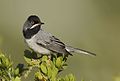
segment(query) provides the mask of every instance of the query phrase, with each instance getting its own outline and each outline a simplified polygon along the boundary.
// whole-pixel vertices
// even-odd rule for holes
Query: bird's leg
[[[51,60],[51,57],[53,56],[49,55],[48,56],[48,60]]]
[[[52,56],[50,55],[48,55],[48,64],[50,64]]]
[[[66,61],[67,61],[67,59],[69,55],[67,54],[63,54],[63,60]]]

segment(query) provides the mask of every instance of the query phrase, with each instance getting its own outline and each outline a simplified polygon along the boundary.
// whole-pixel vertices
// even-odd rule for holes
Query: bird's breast
[[[36,52],[40,53],[41,54],[50,54],[50,51],[47,49],[37,44],[35,39],[34,36],[30,39],[27,39],[25,40],[28,46]]]

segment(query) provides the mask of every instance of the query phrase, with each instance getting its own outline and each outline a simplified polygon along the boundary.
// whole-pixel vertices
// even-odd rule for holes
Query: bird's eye
[[[32,26],[35,22],[33,21],[31,21]]]

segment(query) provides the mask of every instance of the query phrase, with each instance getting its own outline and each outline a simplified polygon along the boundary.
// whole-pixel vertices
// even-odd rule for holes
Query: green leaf
[[[68,77],[69,77],[69,81],[75,81],[74,75],[73,74],[69,74]]]
[[[33,68],[34,67],[30,66],[27,68],[28,70],[27,69],[24,75],[24,76],[26,79]]]
[[[62,57],[58,57],[56,61],[56,65],[59,69],[61,67],[63,63],[62,64],[63,58]]]
[[[29,64],[31,64],[31,58],[28,58],[24,56],[25,61]]]
[[[56,79],[56,77],[58,73],[58,69],[54,66],[52,69],[52,78],[51,76],[52,81],[55,81]]]
[[[35,74],[35,78],[39,79],[40,81],[43,77],[42,74],[40,72],[36,72]]]
[[[69,81],[69,77],[67,75],[65,78],[65,81]]]
[[[49,57],[45,55],[45,56],[42,57],[42,62],[47,62],[48,58]]]
[[[50,79],[52,75],[52,72],[51,67],[47,67],[48,73],[47,74]]]
[[[14,71],[15,76],[19,75],[19,68],[16,68]]]
[[[41,63],[40,67],[42,72],[45,74],[47,74],[47,69],[45,63]]]
[[[53,58],[53,61],[52,61],[54,65],[56,64],[56,60],[57,59]]]
[[[16,81],[21,81],[21,78],[19,77],[17,77],[13,80]]]
[[[8,59],[4,56],[4,57],[1,58],[1,63],[4,67],[8,67],[9,63]]]
[[[66,76],[65,76],[64,80],[65,78],[65,81],[75,81],[75,79],[73,75],[74,74],[70,74]]]

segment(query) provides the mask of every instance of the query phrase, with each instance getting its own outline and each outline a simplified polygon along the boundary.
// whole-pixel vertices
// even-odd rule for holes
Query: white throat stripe
[[[39,24],[35,24],[29,29],[33,29],[35,27],[41,25]]]

